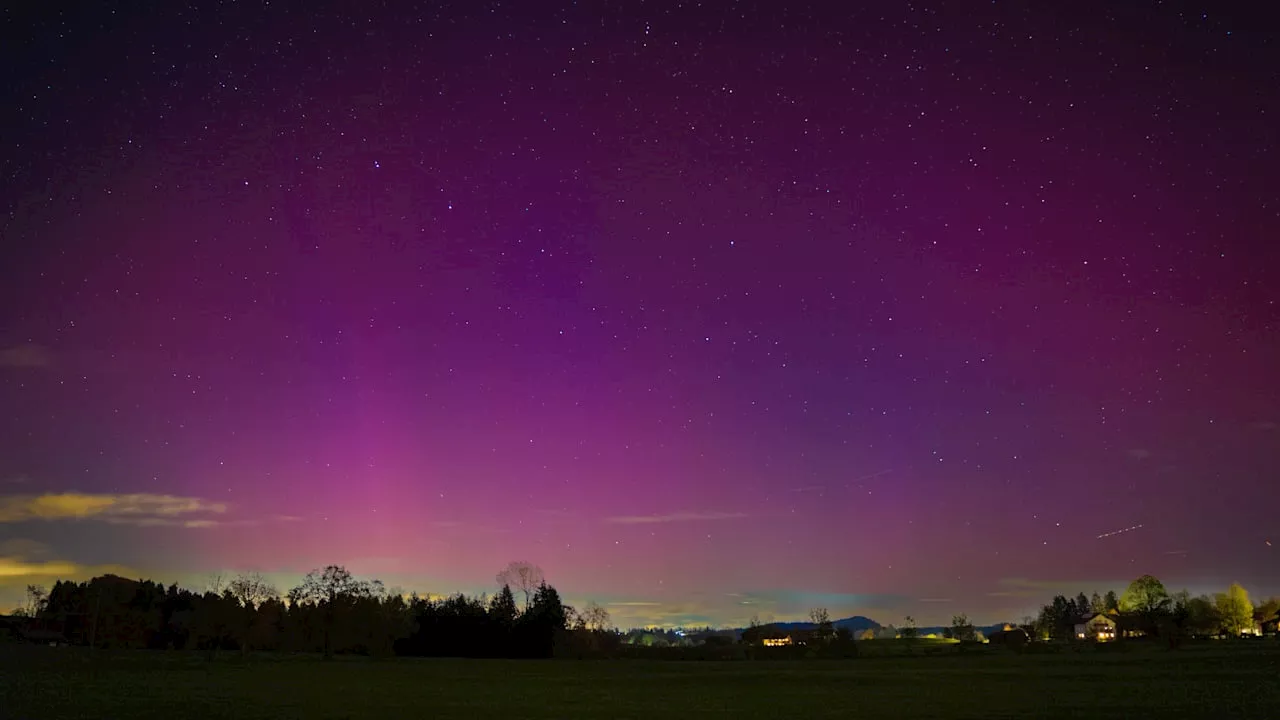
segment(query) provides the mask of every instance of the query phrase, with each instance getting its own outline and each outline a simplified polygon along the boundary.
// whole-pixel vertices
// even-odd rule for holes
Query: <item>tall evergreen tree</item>
[[[502,626],[510,627],[514,622],[518,613],[514,596],[509,585],[504,584],[499,592],[493,596],[490,602],[488,611],[491,618]]]

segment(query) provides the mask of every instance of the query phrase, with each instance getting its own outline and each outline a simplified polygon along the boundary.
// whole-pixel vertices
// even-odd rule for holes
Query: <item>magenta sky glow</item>
[[[199,585],[214,570],[260,569],[287,583],[328,562],[419,592],[492,591],[494,572],[515,558],[539,563],[571,602],[602,601],[621,624],[744,623],[750,616],[797,618],[814,604],[887,622],[940,622],[961,611],[985,623],[1020,617],[1055,593],[1115,589],[1142,572],[1199,592],[1239,581],[1257,596],[1280,592],[1274,541],[1280,418],[1278,57],[1274,26],[1241,13],[1204,15],[1173,4],[1056,10],[974,2],[935,9],[780,9],[767,2],[721,10],[611,4],[283,8],[287,3],[110,9],[110,3],[73,13],[38,7],[5,11],[0,298],[0,600],[16,605],[24,584],[111,570]]]

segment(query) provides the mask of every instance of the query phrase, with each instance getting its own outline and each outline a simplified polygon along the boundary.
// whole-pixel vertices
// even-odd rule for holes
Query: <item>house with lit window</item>
[[[744,641],[753,644],[757,643],[765,647],[779,647],[802,646],[807,645],[812,639],[813,631],[805,629],[794,629],[771,625],[755,628],[744,633]]]
[[[1099,613],[1083,618],[1073,626],[1075,639],[1102,642],[1115,640],[1117,636],[1117,629],[1116,620],[1108,615]]]
[[[1265,620],[1260,624],[1262,633],[1268,635],[1280,633],[1280,613],[1276,617]]]

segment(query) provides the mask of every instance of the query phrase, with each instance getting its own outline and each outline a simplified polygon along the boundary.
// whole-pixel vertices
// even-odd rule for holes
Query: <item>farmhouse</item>
[[[1102,642],[1114,640],[1117,636],[1116,620],[1106,615],[1100,613],[1080,619],[1074,626],[1075,637],[1081,640],[1089,640]]]

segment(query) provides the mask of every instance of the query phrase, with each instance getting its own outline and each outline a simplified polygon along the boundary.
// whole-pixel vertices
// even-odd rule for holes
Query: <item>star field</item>
[[[1240,581],[1258,596],[1280,591],[1273,537],[1280,422],[1278,94],[1275,26],[1248,12],[1163,3],[1037,8],[1002,2],[855,8],[769,4],[389,4],[381,7],[209,2],[140,10],[112,3],[73,12],[41,7],[4,11],[0,233],[0,564],[0,600],[66,566],[87,574],[114,567],[165,581],[245,568],[290,578],[329,562],[420,592],[491,591],[493,573],[512,559],[536,561],[571,602],[605,602],[620,623],[740,623],[752,616],[798,618],[814,605],[881,620],[1014,619],[1058,591],[1118,589],[1142,572],[1194,590]],[[80,494],[39,508],[42,495]]]

